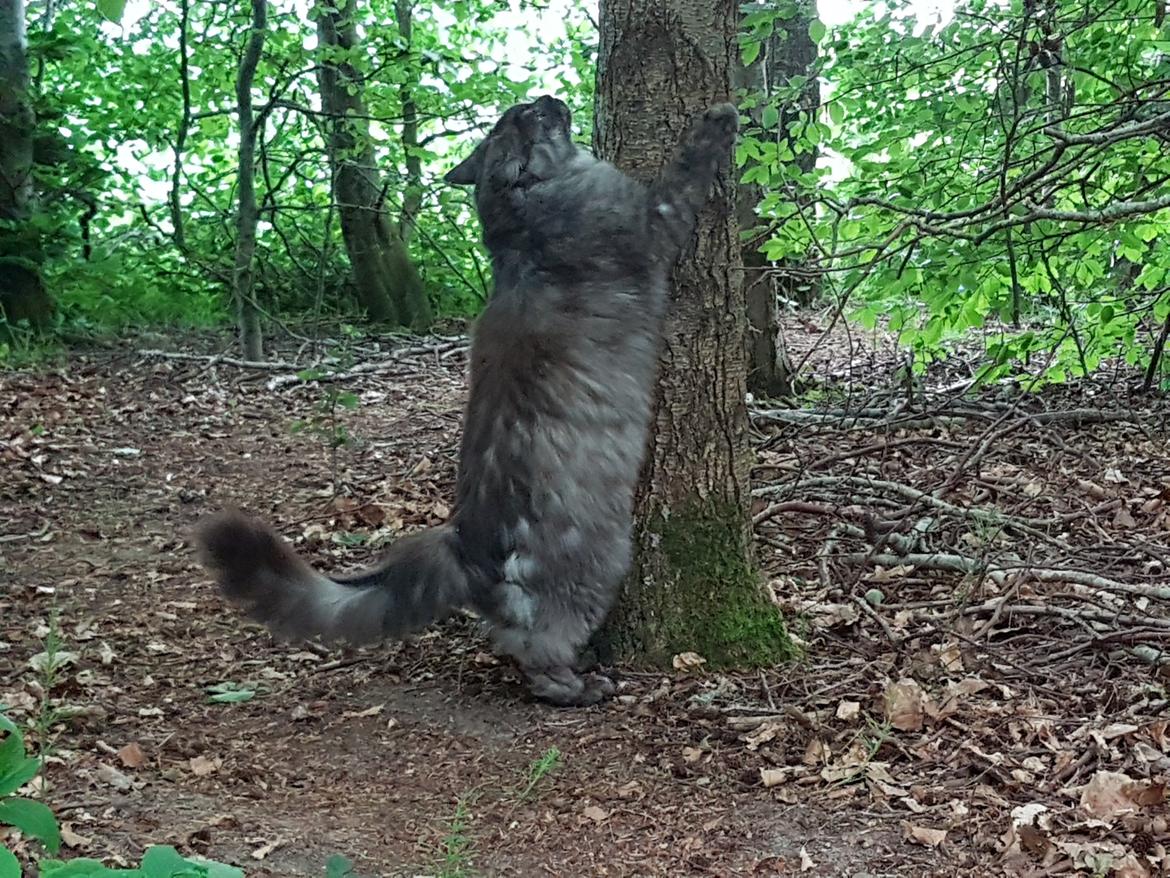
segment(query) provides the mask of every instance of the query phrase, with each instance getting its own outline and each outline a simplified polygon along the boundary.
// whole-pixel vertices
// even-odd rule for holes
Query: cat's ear
[[[469,157],[446,173],[443,179],[448,183],[455,185],[475,185],[479,178],[484,158],[484,144],[480,143]]]

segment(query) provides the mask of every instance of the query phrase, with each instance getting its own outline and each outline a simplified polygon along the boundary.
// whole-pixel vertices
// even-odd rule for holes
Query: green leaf
[[[115,23],[120,23],[123,16],[126,4],[126,0],[97,0],[97,7],[102,16],[108,20]]]
[[[337,395],[337,403],[343,407],[349,409],[356,409],[359,404],[359,398],[355,393],[349,392],[342,392]]]
[[[241,703],[251,700],[256,694],[255,690],[246,686],[229,681],[207,686],[206,690],[210,695],[208,700],[213,703]]]
[[[0,846],[0,878],[21,878],[21,869],[20,864],[13,853],[6,848]]]
[[[251,700],[255,695],[255,691],[243,689],[235,691],[219,693],[209,697],[209,701],[213,703],[241,703]]]
[[[245,873],[239,868],[218,862],[188,859],[181,856],[174,847],[161,845],[149,848],[144,855],[141,869],[132,873],[147,878],[245,878]]]
[[[749,66],[754,63],[759,56],[761,49],[761,41],[757,40],[753,40],[743,46],[741,52],[742,62],[744,66]]]
[[[770,105],[763,108],[761,115],[761,123],[762,127],[769,130],[775,128],[779,120],[779,110],[775,107]]]
[[[0,746],[0,796],[6,796],[15,792],[35,777],[39,769],[39,762],[35,759],[25,756],[23,740],[18,733],[10,733]]]
[[[25,834],[40,841],[52,853],[57,853],[60,848],[60,833],[56,818],[51,810],[41,802],[24,798],[0,798],[0,823],[15,827]]]
[[[818,19],[815,18],[810,21],[808,31],[810,37],[814,43],[820,43],[825,37],[827,30],[826,26]]]
[[[356,878],[356,873],[353,872],[353,865],[351,861],[340,855],[333,855],[328,860],[326,866],[326,878]]]

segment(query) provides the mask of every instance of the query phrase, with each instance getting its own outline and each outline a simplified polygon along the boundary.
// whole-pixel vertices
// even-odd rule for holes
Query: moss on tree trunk
[[[692,650],[705,658],[714,667],[755,667],[771,665],[795,653],[778,608],[763,600],[761,578],[753,561],[742,510],[738,504],[715,504],[698,501],[687,507],[650,512],[643,523],[648,541],[654,545],[653,586],[626,590],[621,611],[610,628],[611,647],[624,657],[635,656],[648,665],[667,666],[675,654]]]
[[[701,216],[696,236],[675,271],[649,452],[635,504],[636,561],[597,645],[603,655],[658,666],[677,652],[696,651],[713,663],[725,665],[769,665],[792,653],[779,610],[766,594],[755,565],[750,536],[746,394],[746,310],[735,207],[734,175],[724,174],[710,203]],[[669,158],[681,134],[694,117],[732,94],[731,69],[738,51],[734,0],[602,0],[595,134],[597,152],[637,178],[650,181]]]

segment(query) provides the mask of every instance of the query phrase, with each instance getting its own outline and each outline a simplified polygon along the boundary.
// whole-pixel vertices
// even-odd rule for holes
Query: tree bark
[[[743,253],[749,326],[747,341],[749,354],[748,389],[757,397],[778,398],[792,396],[796,391],[793,367],[785,346],[779,322],[778,296],[808,306],[816,294],[793,263],[779,264],[768,261],[755,242],[762,225],[757,211],[763,192],[758,184],[740,186],[737,209],[741,229],[749,230],[754,243]],[[809,76],[798,100],[782,101],[774,137],[791,141],[786,127],[799,112],[808,112],[819,105],[819,86],[813,74],[816,62],[816,46],[809,33],[809,26],[816,13],[812,0],[797,0],[792,18],[778,21],[753,63],[745,66],[737,57],[736,84],[759,98],[750,114],[755,125],[762,129],[764,107],[778,100],[777,93],[786,88],[792,76]],[[796,155],[792,165],[797,172],[806,173],[815,166],[816,154],[810,151]],[[758,4],[743,4],[741,11],[757,8]]]
[[[10,327],[25,320],[34,329],[45,329],[53,313],[53,304],[40,276],[41,241],[39,232],[29,223],[35,209],[35,193],[32,174],[34,146],[35,117],[30,100],[25,9],[23,0],[0,0],[0,220],[20,224],[0,232],[0,316]],[[2,329],[0,335],[7,336],[11,331]]]
[[[334,167],[334,193],[358,298],[371,321],[426,329],[434,318],[422,282],[397,225],[389,219],[384,203],[385,191],[376,165],[373,147],[365,121],[364,80],[355,66],[342,58],[358,48],[355,0],[333,1],[318,4],[318,35],[323,57],[318,76],[323,110],[331,117],[330,159]]]
[[[184,153],[191,123],[192,103],[188,43],[189,34],[190,0],[180,0],[178,45],[179,55],[179,77],[182,105],[173,146],[174,163],[168,201],[172,226],[172,238],[178,251],[185,254],[186,246],[183,211],[181,201]]]
[[[701,217],[694,243],[676,268],[648,457],[636,500],[636,561],[598,643],[604,655],[646,664],[667,663],[676,652],[696,651],[715,664],[771,663],[790,647],[778,610],[765,598],[753,557],[750,529],[744,335],[746,318],[732,176],[725,176]],[[597,152],[637,178],[648,181],[662,168],[689,122],[711,104],[728,99],[737,44],[735,0],[602,0],[594,140]]]
[[[419,129],[417,105],[413,93],[418,84],[418,67],[413,51],[413,0],[395,0],[396,23],[410,60],[404,73],[404,80],[399,89],[403,118],[401,138],[406,170],[406,185],[399,222],[399,232],[404,243],[409,246],[414,233],[422,202],[422,173],[421,160],[417,151],[419,147]]]
[[[252,18],[249,35],[236,77],[237,110],[240,141],[238,152],[238,187],[237,234],[234,273],[234,290],[241,354],[247,361],[260,361],[263,357],[263,340],[258,311],[254,297],[254,268],[258,215],[255,187],[255,155],[258,126],[252,100],[252,87],[263,48],[267,23],[267,0],[251,0]]]

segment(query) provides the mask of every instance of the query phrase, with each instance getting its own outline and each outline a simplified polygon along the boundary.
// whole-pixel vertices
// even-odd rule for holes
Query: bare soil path
[[[804,661],[763,674],[623,673],[621,698],[595,709],[563,711],[531,703],[511,669],[494,661],[471,620],[456,619],[407,643],[349,652],[277,644],[222,604],[194,562],[188,528],[204,514],[234,503],[267,518],[323,569],[366,563],[392,534],[443,520],[451,494],[464,378],[457,347],[410,357],[344,384],[360,404],[338,412],[352,442],[338,450],[336,468],[315,429],[293,432],[294,421],[321,419],[322,387],[295,383],[270,392],[269,373],[198,361],[105,352],[74,356],[60,366],[0,375],[0,699],[22,723],[37,715],[42,696],[68,715],[54,726],[45,795],[66,825],[70,853],[133,862],[155,842],[238,865],[257,876],[323,876],[329,855],[344,854],[361,876],[1038,875],[1060,865],[1080,868],[1105,847],[1151,876],[1165,858],[1165,667],[1128,658],[1099,634],[1052,678],[1036,655],[1064,637],[1044,615],[1007,620],[929,614],[933,605],[953,609],[964,575],[868,567],[850,580],[825,567],[824,551],[854,539],[814,513],[795,518],[783,510],[760,517],[760,546],[777,591],[808,651]],[[1060,427],[1047,449],[1118,470],[1129,486],[1097,476],[1100,491],[1122,499],[1103,524],[1151,545],[1131,566],[1153,587],[1166,529],[1151,501],[1170,494],[1170,469],[1162,436],[1105,425]],[[762,424],[759,486],[776,484],[811,460],[827,474],[852,475],[876,441],[873,431],[795,442],[786,429]],[[1037,502],[1086,476],[1045,459],[1059,479],[1032,489],[1026,471],[1039,445],[990,455],[1015,469],[987,482],[987,459],[950,502],[985,502],[991,485],[1019,476],[1015,494]],[[926,430],[933,444],[883,454],[885,477],[915,483],[911,469],[954,459],[989,428],[982,422]],[[1099,771],[1129,772],[1133,807],[1087,815],[1081,788]],[[45,694],[29,661],[42,652],[55,614],[65,657],[58,683]],[[1012,830],[1011,810],[1032,803],[1046,811],[1029,833]],[[877,585],[908,610],[860,605],[856,599]],[[1142,605],[1151,619],[1170,619],[1153,597]],[[1039,586],[1005,580],[1000,586],[1040,594]],[[1075,528],[1051,539],[1085,542]],[[858,457],[822,462],[852,446]]]

